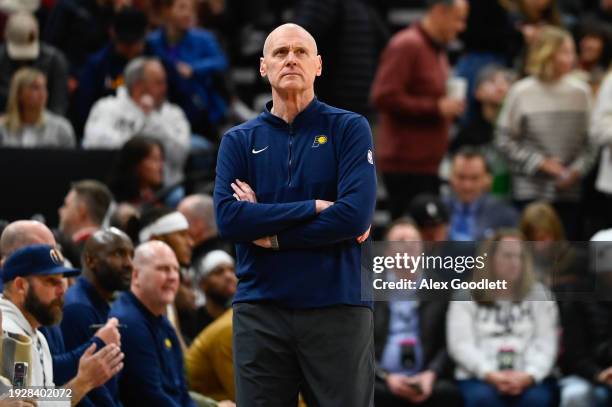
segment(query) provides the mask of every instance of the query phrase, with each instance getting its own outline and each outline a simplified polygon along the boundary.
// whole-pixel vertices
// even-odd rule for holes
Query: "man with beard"
[[[199,329],[195,336],[203,329],[223,314],[231,304],[231,300],[236,292],[237,280],[235,273],[235,266],[234,259],[227,253],[221,250],[214,250],[206,255],[200,264],[196,265],[197,271],[196,277],[199,288],[204,294],[206,303],[198,308],[198,319]]]
[[[129,289],[132,268],[133,246],[129,237],[123,232],[115,228],[98,231],[91,236],[85,245],[82,260],[82,274],[68,290],[65,297],[64,316],[61,322],[61,328],[66,350],[70,351],[79,347],[91,339],[92,326],[102,326],[107,323],[110,307],[109,303],[113,300],[116,292]],[[118,390],[116,378],[112,378],[103,386],[88,393],[88,398],[96,407],[117,406]],[[117,326],[118,321],[114,318],[110,318],[109,323]],[[120,336],[118,331],[116,341],[120,341]]]
[[[29,369],[27,385],[48,388],[55,387],[51,353],[47,341],[38,328],[56,324],[61,320],[64,290],[64,277],[70,277],[79,274],[79,270],[64,268],[62,254],[52,246],[44,244],[38,244],[20,248],[11,254],[3,264],[2,277],[4,284],[4,292],[0,302],[0,309],[3,314],[3,329],[9,332],[29,336],[32,340],[32,364]],[[97,345],[93,344],[85,352],[79,362],[77,375],[64,386],[72,390],[72,400],[64,402],[39,401],[39,406],[55,405],[60,406],[76,405],[89,391],[101,385],[121,370],[123,366],[123,355],[117,345],[111,344],[94,354]]]

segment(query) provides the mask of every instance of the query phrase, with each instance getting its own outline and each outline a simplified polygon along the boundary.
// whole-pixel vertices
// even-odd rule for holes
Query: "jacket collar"
[[[264,111],[261,113],[261,117],[267,122],[277,127],[284,128],[292,127],[294,129],[299,129],[307,123],[309,123],[320,110],[323,105],[315,96],[312,101],[296,116],[291,124],[287,123],[281,118],[270,113],[274,102],[270,101],[266,103]]]
[[[432,38],[423,27],[422,23],[419,22],[419,23],[414,24],[416,29],[430,46],[432,48],[436,51],[439,52],[444,51],[446,50],[446,46]]]

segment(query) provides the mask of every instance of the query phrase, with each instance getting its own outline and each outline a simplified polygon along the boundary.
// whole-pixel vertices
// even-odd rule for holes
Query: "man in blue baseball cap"
[[[47,341],[38,327],[57,324],[61,320],[65,287],[63,278],[78,275],[81,271],[65,267],[62,255],[55,247],[47,244],[36,244],[23,247],[14,251],[5,259],[1,273],[4,284],[4,291],[0,303],[3,319],[2,326],[5,331],[29,336],[32,340],[32,364],[29,369],[27,385],[54,388],[52,358]],[[123,355],[117,345],[107,345],[94,355],[96,345],[91,345],[79,360],[78,374],[64,386],[72,390],[72,400],[65,403],[66,406],[76,404],[86,393],[102,384],[122,368]],[[39,402],[39,406],[46,405],[46,402]],[[51,403],[58,406],[63,404]]]

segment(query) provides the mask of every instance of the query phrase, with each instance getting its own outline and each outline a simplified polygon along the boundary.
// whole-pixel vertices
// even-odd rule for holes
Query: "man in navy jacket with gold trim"
[[[361,244],[368,236],[375,204],[376,182],[371,132],[367,121],[360,115],[326,105],[314,96],[314,79],[322,73],[322,63],[312,36],[299,25],[285,24],[274,30],[266,39],[259,71],[271,83],[273,99],[260,116],[230,130],[223,138],[219,153],[214,198],[218,226],[221,236],[236,243],[238,287],[234,302],[234,356],[237,402],[240,406],[283,406],[297,403],[297,393],[301,391],[308,405],[349,405],[357,407],[372,405],[374,369],[371,304],[362,299],[360,270]]]

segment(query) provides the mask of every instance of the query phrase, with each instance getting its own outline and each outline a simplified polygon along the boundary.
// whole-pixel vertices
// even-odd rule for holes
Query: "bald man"
[[[367,237],[375,206],[376,180],[371,133],[367,120],[360,115],[326,105],[315,97],[314,81],[323,72],[322,57],[318,55],[316,42],[306,30],[296,24],[285,24],[275,29],[266,39],[260,63],[260,73],[271,85],[272,99],[259,117],[230,130],[222,139],[218,160],[214,196],[217,222],[221,237],[236,242],[238,287],[233,306],[234,356],[237,404],[242,407],[296,405],[298,392],[302,392],[308,405],[367,407],[373,404],[374,370],[371,303],[362,300],[360,274],[361,244]]]
[[[179,203],[177,210],[183,214],[187,219],[189,223],[189,233],[193,241],[192,264],[196,265],[201,260],[210,252],[214,250],[223,250],[229,253],[232,249],[231,245],[223,240],[219,237],[214,212],[213,199],[211,196],[203,194],[194,194],[186,197]]]
[[[0,258],[2,261],[16,250],[22,247],[33,244],[48,244],[55,245],[55,239],[52,232],[46,226],[40,222],[32,220],[19,220],[8,224],[0,237]]]
[[[66,292],[64,306],[64,315],[60,325],[66,349],[70,351],[79,347],[90,340],[93,326],[106,324],[109,319],[110,304],[114,299],[116,292],[129,289],[132,270],[132,260],[134,249],[130,238],[123,232],[115,228],[110,228],[97,231],[85,243],[82,259],[82,274]],[[91,392],[87,397],[98,407],[113,407],[118,405],[118,383],[116,378],[112,378],[103,386]],[[111,340],[120,345],[120,332],[116,329],[112,333]],[[112,317],[109,322],[117,328],[118,321]]]
[[[139,245],[134,254],[133,271],[130,290],[122,294],[111,307],[110,315],[117,318],[126,326],[122,333],[122,347],[125,354],[125,368],[119,382],[120,398],[124,407],[196,407],[188,393],[183,366],[183,354],[175,331],[165,315],[167,306],[173,303],[179,286],[179,263],[172,249],[163,241],[150,241]]]

